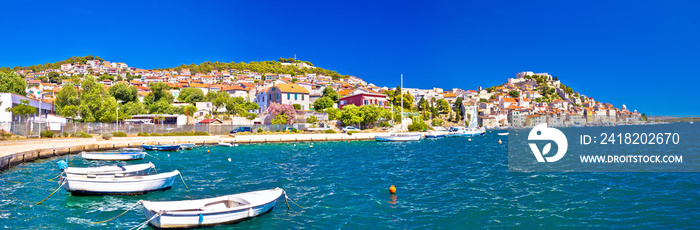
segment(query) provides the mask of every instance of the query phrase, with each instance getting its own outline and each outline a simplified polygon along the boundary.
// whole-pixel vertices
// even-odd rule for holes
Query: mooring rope
[[[160,212],[156,213],[153,217],[142,223],[128,230],[140,229],[145,226],[152,220],[161,215],[162,213],[163,212]]]
[[[40,204],[46,200],[50,197],[55,193],[60,190],[61,187],[66,183],[65,181],[61,181],[60,185],[48,196],[39,202],[34,205],[38,205]]]
[[[57,178],[61,176],[63,174],[61,174],[57,175],[57,176],[52,178],[46,181],[52,181]]]
[[[150,154],[146,153],[146,155],[150,156],[158,160],[160,160],[160,159]]]
[[[186,184],[181,174],[182,173],[178,171],[179,177],[180,175],[181,180],[187,189],[189,190],[189,188]]]
[[[287,196],[286,191],[284,193],[285,197],[285,201],[288,200],[290,201],[297,206],[302,209],[306,209],[305,208],[299,205],[292,200]],[[287,205],[288,207],[288,204]]]
[[[99,224],[103,223],[108,222],[117,218],[121,216],[140,204],[141,204],[141,201],[138,201],[135,205],[131,206],[131,207],[120,214],[114,217],[104,221],[94,222],[89,223],[91,224]]]

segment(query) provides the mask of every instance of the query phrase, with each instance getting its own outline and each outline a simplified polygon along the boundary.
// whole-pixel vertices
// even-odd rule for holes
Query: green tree
[[[437,101],[438,107],[440,112],[446,113],[450,111],[450,107],[448,102],[444,99],[440,99]]]
[[[206,101],[206,98],[202,90],[197,88],[193,88],[189,87],[191,88],[185,88],[181,90],[179,95],[178,96],[178,100],[183,101],[187,103],[191,103],[200,102]]]
[[[364,119],[362,112],[361,112],[359,107],[356,106],[351,104],[351,105],[344,106],[342,111],[341,112],[340,120],[344,125],[358,124],[363,123]]]
[[[339,95],[338,94],[332,87],[328,86],[327,86],[323,89],[322,94],[321,98],[322,97],[327,97],[331,99],[333,103],[337,103],[339,99]]]
[[[27,122],[28,118],[29,115],[37,112],[37,108],[34,107],[29,105],[29,100],[20,100],[20,104],[13,107],[7,107],[6,111],[11,113],[16,116],[20,116],[18,117],[23,118],[26,124],[26,130],[29,130],[28,126],[29,122]],[[28,137],[29,133],[27,133]]]
[[[151,93],[144,98],[144,102],[148,105],[149,105],[162,100],[169,104],[173,102],[174,98],[170,92],[170,87],[165,83],[157,82],[159,83],[153,83],[149,85],[151,90]]]
[[[117,83],[109,88],[108,92],[109,90],[110,95],[114,97],[115,99],[120,100],[126,103],[139,100],[138,99],[138,91],[136,87],[130,86],[124,83]]]
[[[15,73],[10,73],[0,72],[0,92],[5,92],[14,93],[20,95],[25,96],[26,94],[27,83],[25,79],[19,75]]]
[[[340,118],[341,116],[341,110],[336,108],[328,108],[323,111],[329,115],[329,120],[336,120]]]
[[[458,122],[462,120],[462,113],[463,113],[462,109],[462,105],[463,99],[460,97],[458,97],[455,102],[454,104],[455,110],[455,122]]]
[[[310,116],[306,119],[306,123],[313,124],[317,122],[318,121],[317,117],[316,117],[312,115]]]
[[[519,97],[519,91],[513,90],[511,92],[510,90],[508,94],[512,97],[517,98]]]
[[[373,105],[364,105],[359,107],[360,112],[363,119],[362,122],[366,125],[372,125],[379,120],[381,113],[381,108],[377,107]]]
[[[120,119],[129,118],[134,115],[143,114],[147,113],[148,111],[143,103],[142,103],[138,101],[132,101],[124,104],[119,107],[119,111]]]
[[[323,96],[321,97],[315,101],[313,105],[315,110],[317,111],[321,111],[325,109],[333,107],[334,102],[333,101],[330,97],[323,97]]]
[[[53,71],[48,73],[48,81],[51,83],[61,84],[61,78],[59,74],[60,73],[54,72]]]
[[[281,115],[278,115],[270,122],[275,125],[279,125],[286,124],[287,122],[287,116],[283,114],[279,114]]]

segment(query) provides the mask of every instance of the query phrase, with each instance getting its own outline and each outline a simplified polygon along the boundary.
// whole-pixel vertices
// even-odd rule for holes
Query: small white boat
[[[143,159],[146,154],[145,152],[129,151],[123,151],[119,152],[81,152],[81,158],[89,160],[104,160],[111,161],[122,160],[122,161]]]
[[[68,176],[75,176],[98,177],[127,177],[132,176],[145,175],[149,174],[155,167],[151,162],[145,164],[125,165],[117,165],[94,167],[87,167],[83,168],[79,167],[68,167],[62,171]]]
[[[284,194],[284,190],[278,188],[273,189],[257,191],[196,200],[170,201],[140,201],[144,210],[145,216],[149,220],[149,225],[155,228],[197,228],[234,223],[253,218],[271,211],[274,207],[277,200]]]
[[[195,144],[193,143],[188,143],[186,144],[180,144],[180,148],[183,149],[190,150],[194,148],[195,146]]]
[[[497,135],[504,136],[510,135],[509,134],[509,132],[500,132],[502,133],[497,133]]]
[[[375,140],[381,142],[393,142],[414,141],[419,141],[422,136],[421,134],[403,133],[390,133],[386,135],[379,135],[375,136]]]
[[[230,142],[222,142],[218,143],[219,146],[230,147],[236,147],[239,145],[232,142],[228,143]]]
[[[136,195],[156,191],[166,190],[171,187],[175,179],[175,177],[179,175],[179,171],[175,171],[151,175],[126,177],[96,177],[92,178],[87,175],[67,175],[61,179],[65,182],[63,186],[65,190],[76,196],[81,195]]]

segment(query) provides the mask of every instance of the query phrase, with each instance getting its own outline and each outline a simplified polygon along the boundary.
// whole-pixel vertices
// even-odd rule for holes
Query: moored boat
[[[175,177],[179,175],[179,171],[175,171],[151,175],[124,177],[90,177],[87,175],[68,175],[61,178],[65,182],[63,186],[66,191],[71,192],[72,195],[135,195],[142,194],[154,191],[166,190],[170,188],[174,181]]]
[[[62,171],[68,176],[75,176],[98,177],[125,177],[142,175],[146,175],[150,173],[155,167],[151,162],[145,164],[125,165],[115,165],[95,167],[67,167]]]
[[[147,150],[168,151],[176,151],[180,149],[180,145],[142,145],[141,147]]]
[[[375,140],[381,142],[392,142],[413,141],[419,141],[422,136],[421,134],[405,133],[390,133],[386,135],[379,135],[375,136]]]
[[[194,148],[195,146],[195,144],[193,143],[187,143],[185,144],[180,144],[180,148],[183,149],[190,150]]]
[[[217,144],[220,146],[229,147],[236,147],[239,145],[232,142],[221,142]]]
[[[430,132],[424,136],[426,137],[424,138],[431,139],[442,138],[446,136],[447,134],[447,132]]]
[[[500,132],[502,133],[497,133],[497,135],[504,136],[510,135],[509,134],[509,132]]]
[[[284,194],[284,190],[278,188],[273,189],[257,191],[223,196],[211,198],[195,200],[169,201],[140,201],[146,218],[149,220],[149,225],[155,228],[196,228],[220,225],[234,223],[253,218],[271,211],[274,207],[277,200]]]
[[[81,158],[89,160],[100,160],[113,161],[122,160],[122,161],[143,159],[146,154],[145,152],[127,151],[120,151],[116,152],[81,152]]]

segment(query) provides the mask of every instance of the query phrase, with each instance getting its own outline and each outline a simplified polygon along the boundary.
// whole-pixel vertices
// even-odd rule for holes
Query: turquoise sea
[[[290,203],[292,210],[287,210],[281,198],[272,212],[238,224],[219,226],[211,229],[292,229],[299,228],[322,229],[351,229],[408,228],[428,229],[517,228],[524,229],[623,228],[700,229],[700,173],[524,173],[508,172],[507,137],[488,133],[484,137],[466,138],[447,138],[405,143],[379,143],[371,141],[251,144],[231,148],[208,146],[176,152],[147,152],[157,158],[147,156],[146,160],[128,163],[154,162],[159,173],[177,169],[182,172],[189,190],[177,179],[172,189],[138,196],[113,196],[75,197],[62,190],[39,205],[33,205],[47,196],[57,185],[57,181],[46,181],[59,174],[56,162],[64,158],[51,158],[23,164],[0,173],[0,229],[83,229],[88,228],[111,229],[129,229],[147,220],[137,208],[112,221],[96,225],[89,223],[114,217],[141,200],[174,200],[203,198],[280,187],[303,209]],[[86,161],[77,156],[68,156],[69,166],[97,166],[111,163]],[[665,125],[670,129],[684,129],[697,137],[699,129],[686,123]],[[394,184],[398,190],[395,196],[389,195],[388,188]],[[503,138],[504,144],[496,143]]]

